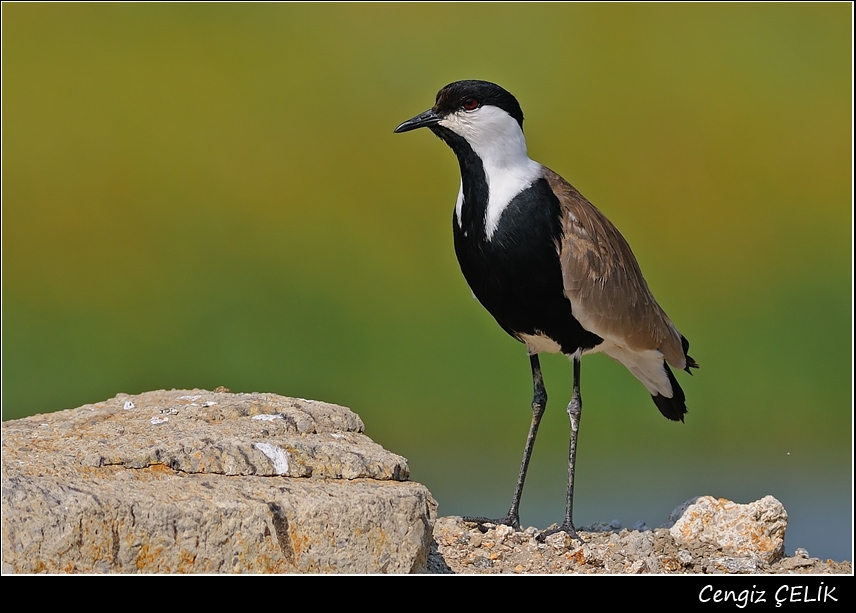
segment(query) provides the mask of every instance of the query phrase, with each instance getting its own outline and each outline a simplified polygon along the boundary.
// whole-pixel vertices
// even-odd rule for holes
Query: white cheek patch
[[[482,161],[488,186],[489,199],[485,216],[485,232],[489,241],[495,231],[502,214],[513,198],[541,176],[542,166],[528,157],[524,135],[517,121],[502,109],[492,106],[485,106],[473,111],[452,113],[438,123],[465,138]],[[455,206],[459,226],[462,218],[463,198],[462,191]]]

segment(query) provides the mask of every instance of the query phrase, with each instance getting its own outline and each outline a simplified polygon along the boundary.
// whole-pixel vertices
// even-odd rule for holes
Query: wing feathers
[[[683,369],[687,367],[687,359],[682,344],[682,337],[653,297],[629,245],[613,224],[562,177],[545,167],[544,175],[562,205],[564,240],[560,250],[565,293],[571,302],[574,315],[584,328],[616,344],[634,351],[659,350],[672,366]]]

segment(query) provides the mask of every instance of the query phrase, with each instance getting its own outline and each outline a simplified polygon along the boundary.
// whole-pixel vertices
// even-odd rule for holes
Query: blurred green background
[[[2,402],[4,420],[152,389],[226,386],[235,391],[264,391],[341,403],[361,414],[371,438],[410,459],[412,478],[430,487],[442,513],[500,515],[506,512],[530,417],[531,380],[524,347],[505,335],[470,295],[453,255],[450,226],[460,175],[452,152],[427,131],[393,136],[395,125],[432,105],[437,89],[463,77],[492,80],[511,90],[523,105],[530,155],[561,173],[607,214],[629,240],[658,299],[685,335],[701,368],[693,378],[678,374],[690,400],[686,425],[663,420],[639,382],[603,355],[583,360],[584,417],[578,455],[577,525],[612,519],[661,525],[671,509],[693,495],[710,494],[747,502],[772,493],[791,513],[786,548],[806,547],[812,556],[852,559],[852,379],[851,6],[847,4],[406,4],[7,4],[3,3]],[[571,366],[561,355],[542,359],[550,399],[522,504],[523,524],[543,527],[561,519],[564,501]]]

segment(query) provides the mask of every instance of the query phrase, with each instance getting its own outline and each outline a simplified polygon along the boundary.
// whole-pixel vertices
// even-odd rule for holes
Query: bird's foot
[[[492,519],[484,517],[476,517],[468,516],[462,517],[462,521],[477,524],[478,529],[483,533],[489,530],[488,525],[504,525],[512,527],[516,531],[520,531],[519,517],[515,515],[516,516],[508,516],[498,519]]]
[[[543,543],[547,537],[560,532],[565,532],[570,538],[578,541],[579,543],[584,544],[585,542],[576,531],[572,523],[564,523],[560,526],[555,528],[549,528],[540,533],[536,536],[536,540]]]

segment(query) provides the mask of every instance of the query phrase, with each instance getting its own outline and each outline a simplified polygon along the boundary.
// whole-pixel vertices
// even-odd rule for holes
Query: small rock
[[[475,568],[488,569],[493,567],[493,561],[482,555],[478,555],[473,558],[472,564]]]
[[[780,566],[782,570],[793,570],[799,568],[809,567],[815,565],[818,560],[799,556],[801,557],[795,557],[787,558],[781,561]]]
[[[718,570],[728,572],[726,573],[744,574],[757,572],[763,565],[757,558],[749,557],[717,557],[712,560],[713,564]]]
[[[697,542],[708,544],[726,553],[741,557],[758,558],[768,564],[782,556],[785,533],[788,519],[787,512],[778,500],[770,495],[750,504],[740,504],[707,496],[702,496],[688,501],[674,510],[670,516],[670,533],[676,542],[686,544]]]
[[[498,525],[495,530],[497,540],[500,544],[506,539],[516,533],[515,529],[509,526],[505,525]]]
[[[572,544],[576,541],[572,537],[565,532],[561,531],[548,536],[543,541],[557,552],[563,552],[571,548]]]

